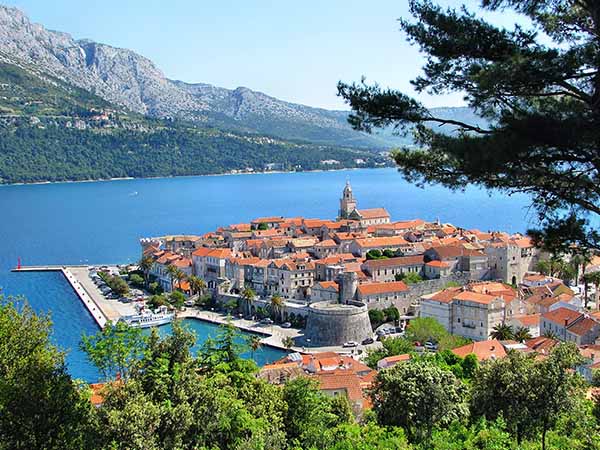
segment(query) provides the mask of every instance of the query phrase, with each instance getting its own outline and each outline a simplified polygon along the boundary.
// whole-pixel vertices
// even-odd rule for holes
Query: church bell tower
[[[357,203],[353,195],[352,188],[349,181],[347,181],[343,191],[342,196],[340,200],[340,206],[339,215],[338,219],[347,219],[352,212],[356,209]]]

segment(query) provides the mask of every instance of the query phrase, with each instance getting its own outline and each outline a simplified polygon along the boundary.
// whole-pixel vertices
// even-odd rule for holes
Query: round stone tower
[[[353,301],[341,304],[336,302],[323,301],[314,303],[308,306],[307,324],[304,339],[306,346],[342,346],[345,342],[354,341],[359,343],[364,339],[373,335],[366,305],[360,302]]]

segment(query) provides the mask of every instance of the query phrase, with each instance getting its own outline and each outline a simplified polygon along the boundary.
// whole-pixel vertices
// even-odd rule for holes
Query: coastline
[[[282,337],[286,336],[297,337],[299,334],[298,330],[290,328],[286,329],[280,327],[276,325],[268,326],[270,331],[263,329],[259,323],[246,320],[247,319],[237,319],[232,317],[228,321],[228,317],[216,312],[212,312],[196,309],[187,309],[176,314],[178,319],[186,319],[197,320],[217,325],[224,325],[229,323],[237,329],[249,333],[260,335],[262,345],[288,352],[295,351],[302,353],[306,353],[306,351],[298,347],[293,347],[289,350],[281,343]]]
[[[228,172],[191,175],[161,176],[147,177],[120,177],[96,179],[74,180],[52,181],[19,182],[17,183],[0,183],[0,187],[49,185],[66,184],[106,182],[138,180],[171,179],[205,177],[235,176],[244,175],[258,175],[304,173],[337,172],[363,170],[367,169],[372,170],[389,169],[393,169],[395,166],[382,166],[380,167],[351,167],[335,169],[317,169],[294,171],[265,171],[243,172]]]

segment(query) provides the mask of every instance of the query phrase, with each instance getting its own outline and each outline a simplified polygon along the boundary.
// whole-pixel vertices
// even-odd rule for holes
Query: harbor
[[[107,299],[90,277],[90,265],[37,265],[35,266],[19,266],[11,270],[18,273],[45,272],[60,272],[100,328],[104,328],[109,323],[115,323],[122,318],[130,317],[137,314],[135,303],[126,303]],[[225,314],[221,312],[200,309],[195,307],[185,307],[175,313],[178,319],[192,319],[219,325],[230,323],[242,332],[257,334],[262,337],[261,344],[265,346],[286,351],[294,351],[302,353],[310,353],[331,351],[345,353],[351,353],[348,349],[341,346],[312,346],[308,348],[297,344],[288,348],[283,343],[288,336],[297,343],[302,336],[301,330],[294,328],[285,328],[276,324],[262,324],[258,321]],[[117,270],[117,265],[95,265],[99,267],[107,267],[113,270]],[[378,347],[377,341],[373,346]]]
[[[91,266],[83,265],[40,265],[38,266],[18,266],[11,270],[18,273],[45,272],[60,272],[71,287],[81,302],[86,308],[98,326],[103,329],[110,322],[116,323],[121,318],[137,314],[134,303],[124,303],[107,299],[89,276]],[[286,350],[282,342],[285,337],[295,338],[299,336],[299,330],[291,328],[283,328],[274,324],[266,326],[255,321],[234,317],[230,317],[218,312],[201,310],[197,308],[186,307],[176,313],[178,319],[195,319],[219,325],[223,325],[229,322],[242,331],[261,335],[263,345],[279,349]],[[293,347],[289,350],[306,351],[303,347]],[[116,269],[116,265],[98,265],[104,267]]]
[[[129,304],[118,302],[108,300],[93,282],[89,275],[90,266],[84,265],[74,265],[70,266],[54,265],[45,265],[43,266],[19,266],[13,269],[13,272],[60,272],[69,284],[81,302],[86,308],[96,323],[100,328],[104,328],[109,322],[117,322],[121,317],[136,314],[133,304]]]

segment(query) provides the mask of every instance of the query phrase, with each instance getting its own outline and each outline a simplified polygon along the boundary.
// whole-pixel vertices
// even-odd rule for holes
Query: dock
[[[61,272],[64,277],[80,300],[87,309],[99,327],[102,329],[110,322],[116,322],[124,313],[119,311],[105,298],[97,287],[92,281],[89,276],[88,265],[74,265],[70,266],[48,265],[43,266],[23,266],[13,269],[13,272]]]

